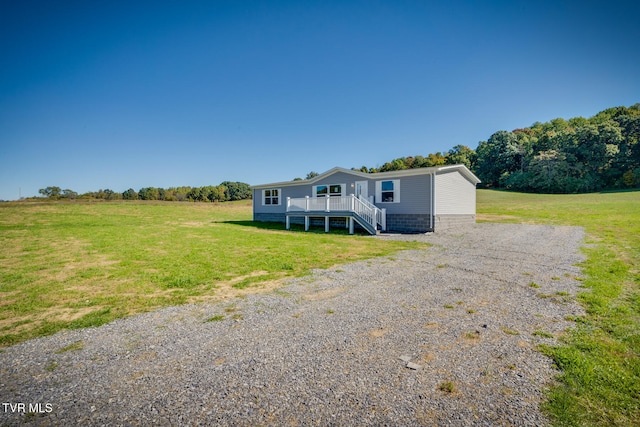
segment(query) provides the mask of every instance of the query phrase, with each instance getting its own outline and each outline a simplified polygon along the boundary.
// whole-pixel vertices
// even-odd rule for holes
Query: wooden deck
[[[305,217],[305,231],[309,230],[310,218],[315,217],[325,217],[325,232],[329,232],[330,217],[346,217],[350,234],[354,233],[354,222],[356,222],[371,234],[376,234],[379,226],[382,231],[386,231],[386,210],[378,208],[363,198],[359,198],[354,195],[346,196],[291,198],[287,198],[286,211],[286,228],[290,230],[290,217]]]

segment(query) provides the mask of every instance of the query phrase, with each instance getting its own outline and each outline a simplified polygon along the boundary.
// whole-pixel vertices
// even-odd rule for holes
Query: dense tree
[[[78,194],[78,193],[70,189],[63,189],[60,198],[72,199],[72,200],[77,198]]]
[[[380,168],[368,168],[364,166],[357,170],[370,173],[382,172],[420,168],[449,164],[445,155],[439,152],[429,154],[427,157],[421,156],[421,155],[397,158],[389,162],[384,163]]]
[[[482,180],[481,186],[489,188],[501,188],[519,191],[559,193],[590,192],[604,189],[629,188],[640,188],[640,103],[629,107],[616,107],[605,110],[590,118],[578,117],[569,119],[557,118],[545,123],[535,122],[530,127],[517,129],[510,132],[505,130],[494,132],[487,141],[481,141],[476,150],[462,145],[455,146],[445,154],[433,153],[426,156],[401,157],[385,163],[379,169],[363,167],[354,170],[371,173],[450,164],[465,164]]]
[[[488,141],[480,143],[477,150],[477,157],[476,170],[480,179],[490,187],[499,185],[500,180],[508,179],[509,174],[522,169],[523,161],[523,150],[518,141],[518,137],[512,132],[502,131],[498,131],[491,136]]]
[[[191,187],[187,186],[177,187],[171,187],[167,189],[154,187],[147,187],[141,188],[137,193],[132,187],[122,193],[117,193],[112,190],[108,189],[85,193],[80,196],[74,191],[69,189],[61,190],[60,187],[52,186],[39,190],[40,194],[45,197],[56,200],[61,198],[66,199],[73,199],[80,197],[83,199],[94,199],[115,200],[119,199],[130,200],[152,200],[183,201],[187,200],[205,202],[218,202],[251,199],[252,193],[250,186],[242,182],[236,182],[226,181],[216,186]]]
[[[206,199],[205,201],[214,202],[222,202],[227,200],[226,195],[226,187],[222,185],[217,186],[210,186],[202,187],[202,192]]]
[[[39,194],[43,195],[44,197],[53,198],[57,198],[60,196],[61,192],[61,188],[57,186],[49,186],[43,189],[39,189]]]
[[[445,155],[440,152],[435,152],[437,153],[430,153],[422,164],[424,165],[420,167],[428,167],[439,166],[447,164],[447,161]]]
[[[225,201],[232,201],[248,199],[252,198],[252,192],[249,185],[245,183],[241,182],[235,182],[225,181],[219,184],[225,188]]]
[[[469,168],[475,167],[476,155],[475,151],[468,147],[463,145],[459,144],[450,149],[445,156],[446,164],[463,164]]]
[[[104,191],[105,199],[108,200],[114,200],[118,198],[118,193],[117,193],[110,189],[105,189]]]
[[[564,153],[553,150],[549,150],[540,153],[532,159],[528,173],[522,175],[527,179],[527,183],[521,182],[520,187],[524,186],[528,189],[536,188],[542,192],[551,193],[557,193],[567,186],[569,177],[569,164]]]
[[[218,186],[212,186],[194,187],[186,194],[186,198],[191,201],[208,202],[222,202],[227,200],[225,193],[227,189],[223,184]]]
[[[192,201],[206,201],[207,199],[206,195],[203,189],[203,187],[195,187],[190,190],[187,194],[187,199],[191,200]]]
[[[138,198],[142,200],[158,200],[160,194],[158,188],[152,187],[144,187],[146,188],[141,188],[138,192]]]
[[[379,172],[383,172],[401,170],[408,169],[406,158],[398,158],[400,159],[395,159],[390,162],[385,163],[379,170]]]
[[[185,186],[180,187],[172,187],[167,190],[165,198],[169,201],[183,201],[188,200],[187,195],[191,190],[191,187]]]
[[[308,173],[305,178],[306,179],[308,180],[316,177],[319,176],[319,173],[314,171],[312,171]]]
[[[558,118],[546,123],[536,122],[529,128],[497,132],[486,141],[480,143],[477,150],[477,163],[471,168],[483,181],[482,185],[487,187],[504,188],[521,191],[544,192],[587,192],[610,188],[637,187],[636,170],[640,170],[640,149],[638,141],[640,133],[640,103],[630,107],[618,107],[605,110],[589,119],[578,117],[567,120]]]
[[[125,200],[136,200],[138,199],[138,195],[136,191],[131,188],[129,188],[129,189],[122,193],[122,198]]]

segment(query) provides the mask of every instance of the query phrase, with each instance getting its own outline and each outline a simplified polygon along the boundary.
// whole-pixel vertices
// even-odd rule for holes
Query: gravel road
[[[178,306],[121,320],[96,328],[61,332],[53,336],[32,340],[0,351],[0,425],[260,425],[390,425],[544,425],[549,423],[538,407],[556,372],[550,360],[535,350],[539,343],[552,344],[572,324],[564,318],[583,313],[573,297],[580,289],[579,248],[585,235],[581,228],[482,223],[447,232],[418,235],[381,235],[378,239],[409,239],[432,243],[430,247],[313,272],[311,276],[291,280],[278,291],[218,303]]]

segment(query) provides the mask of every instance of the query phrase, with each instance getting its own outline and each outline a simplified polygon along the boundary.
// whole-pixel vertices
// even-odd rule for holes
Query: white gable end
[[[472,183],[458,172],[450,172],[436,175],[435,182],[436,187],[435,196],[436,215],[461,214],[469,214],[474,215],[476,212],[476,191],[475,184]]]

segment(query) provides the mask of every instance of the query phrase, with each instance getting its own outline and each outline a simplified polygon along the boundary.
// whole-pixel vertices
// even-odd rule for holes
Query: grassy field
[[[281,225],[252,224],[250,202],[217,204],[117,202],[103,203],[60,202],[56,203],[0,203],[0,347],[64,329],[98,325],[116,318],[169,305],[218,299],[274,289],[283,279],[349,261],[388,254],[398,250],[415,247],[417,243],[383,242],[363,236],[316,232],[286,232]],[[554,359],[561,370],[561,383],[550,391],[546,409],[559,425],[637,425],[640,418],[640,192],[630,192],[574,195],[537,195],[478,190],[478,221],[572,225],[584,226],[587,232],[584,290],[579,297],[588,314],[575,320],[575,329],[565,336],[563,347],[540,349]]]
[[[416,247],[417,243],[383,242],[363,236],[332,233],[285,231],[283,224],[255,224],[251,222],[251,202],[236,202],[223,204],[151,202],[67,202],[44,203],[0,203],[0,346],[10,345],[33,337],[50,334],[64,328],[75,328],[99,325],[117,318],[170,305],[232,297],[249,292],[267,291],[280,285],[284,278],[306,274],[311,268],[325,268],[349,261],[388,254],[401,249]]]
[[[622,426],[640,425],[640,192],[630,192],[572,195],[536,195],[480,190],[478,194],[478,220],[491,221],[584,226],[587,233],[586,261],[583,266],[586,277],[583,283],[585,291],[578,296],[587,311],[587,316],[576,319],[576,328],[564,337],[565,346],[540,349],[551,357],[561,369],[561,384],[551,390],[545,408],[554,418],[557,425],[583,426],[587,425]]]

